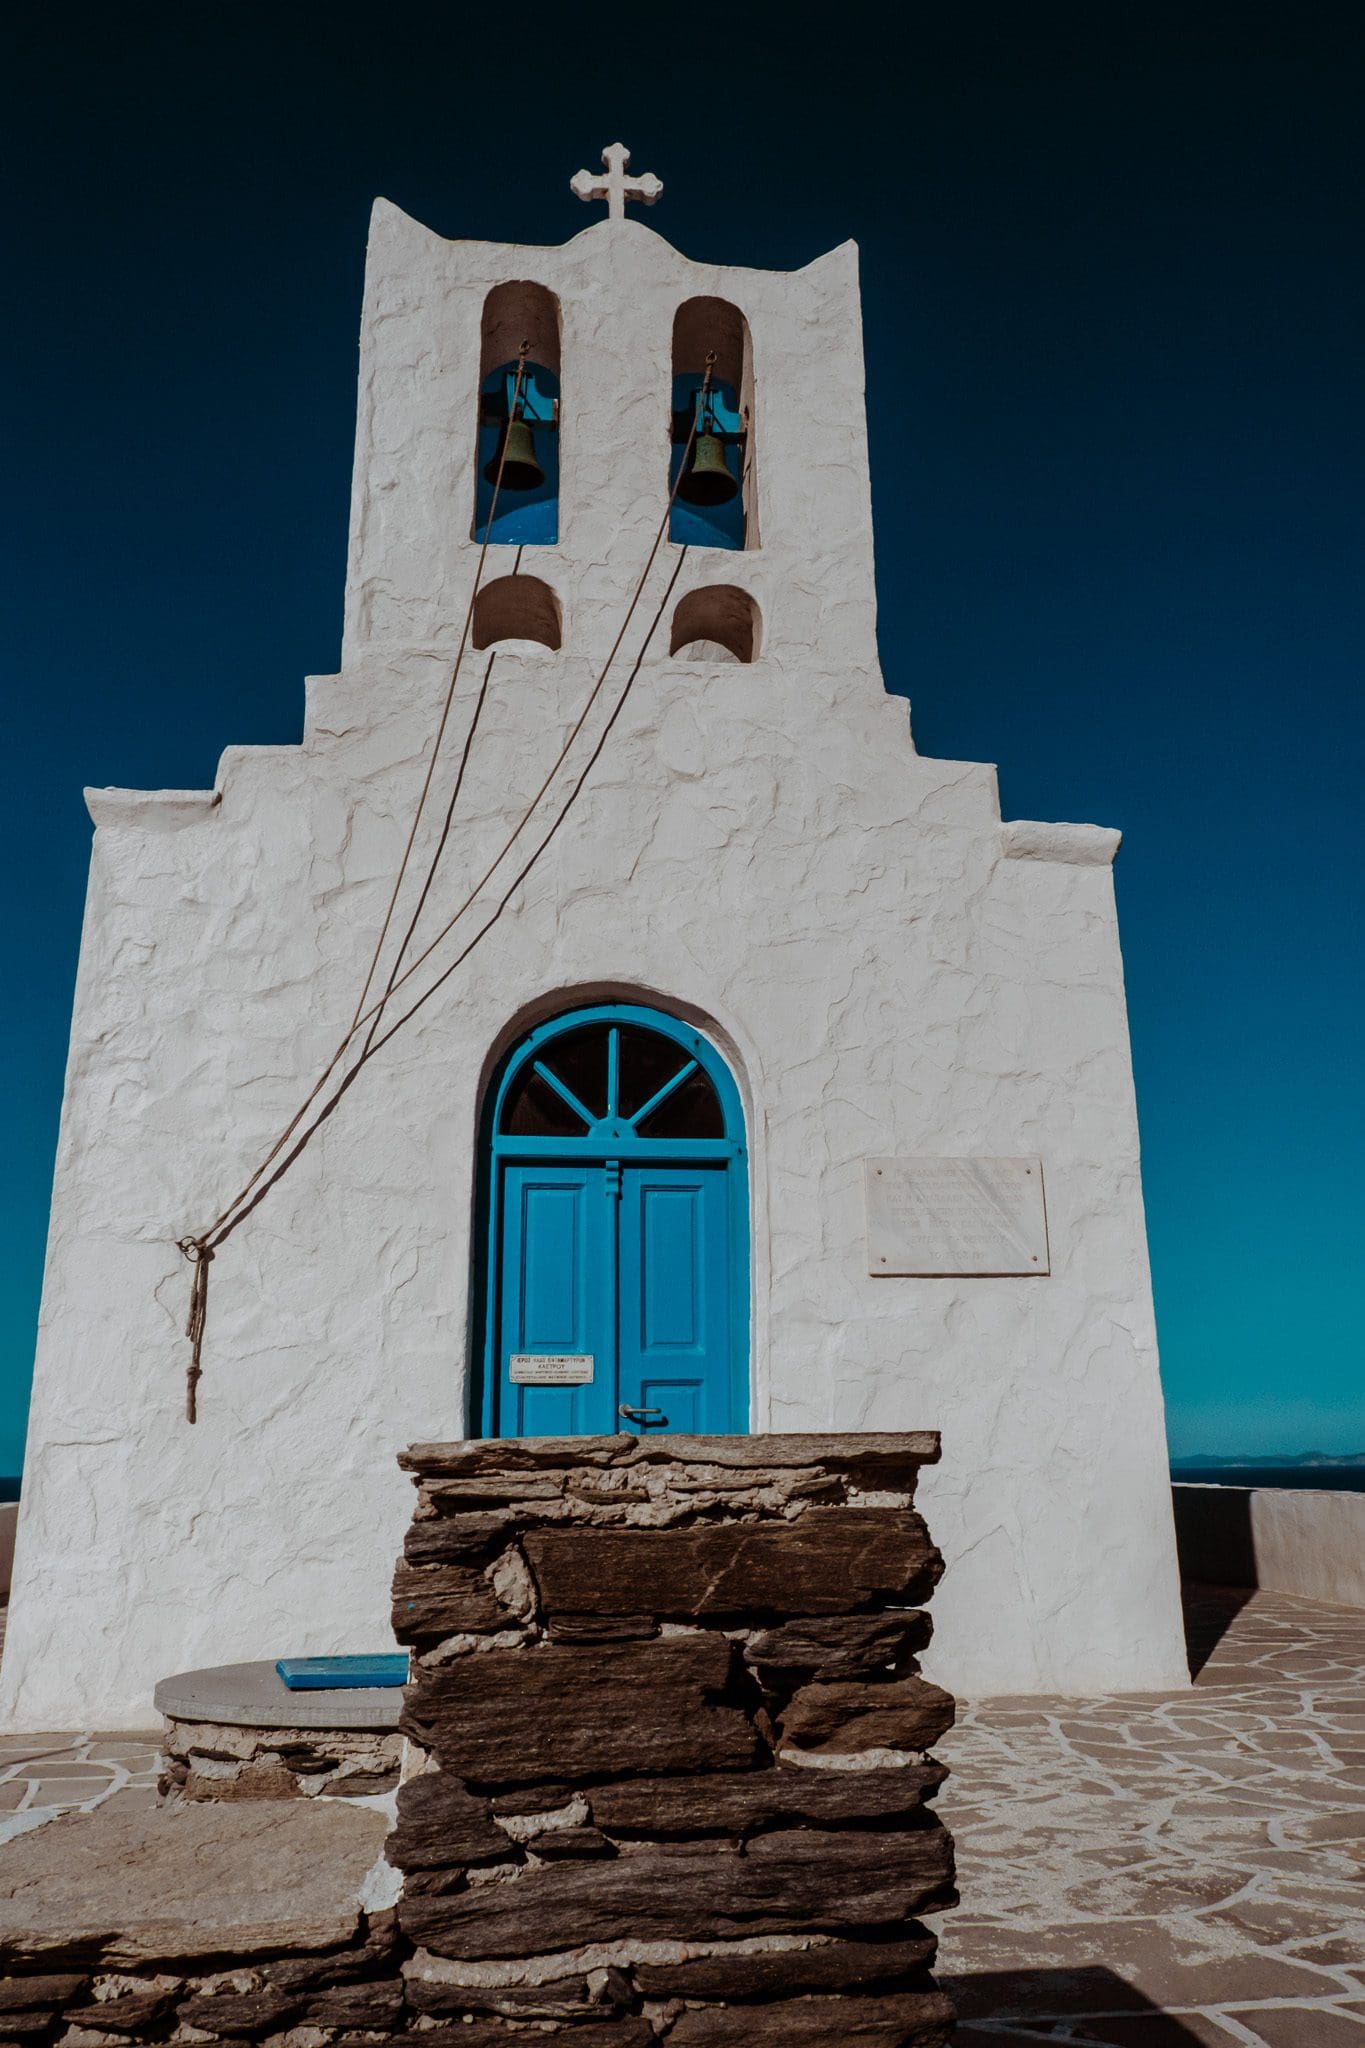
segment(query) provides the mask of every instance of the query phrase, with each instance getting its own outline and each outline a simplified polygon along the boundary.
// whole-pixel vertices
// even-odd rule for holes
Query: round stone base
[[[163,1798],[199,1800],[288,1799],[321,1795],[359,1797],[388,1792],[398,1785],[402,1740],[397,1725],[404,1698],[401,1688],[338,1689],[333,1691],[290,1691],[270,1662],[217,1667],[166,1678],[156,1687],[154,1700],[166,1723],[161,1790]]]

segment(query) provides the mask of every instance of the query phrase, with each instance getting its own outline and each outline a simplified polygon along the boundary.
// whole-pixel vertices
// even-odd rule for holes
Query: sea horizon
[[[1338,1461],[1315,1457],[1300,1459],[1248,1459],[1244,1461],[1225,1458],[1171,1460],[1172,1483],[1221,1485],[1236,1488],[1284,1489],[1365,1492],[1365,1460],[1354,1458]]]

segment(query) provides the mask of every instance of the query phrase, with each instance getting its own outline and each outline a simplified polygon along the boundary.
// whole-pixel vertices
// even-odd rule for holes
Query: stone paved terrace
[[[958,2048],[1055,2041],[1091,2048],[1365,2048],[1365,1611],[1211,1592],[1192,1603],[1192,1650],[1202,1664],[1192,1693],[1100,1699],[995,1699],[968,1706],[939,1752],[955,1769],[941,1808],[957,1834],[962,1908],[942,1919],[941,1977],[963,2011]],[[76,1806],[91,1810],[116,1792],[154,1799],[154,1734],[0,1737],[0,1842]]]
[[[77,1809],[91,1811],[117,1792],[133,1795],[148,1806],[156,1804],[160,1733],[119,1732],[108,1734],[56,1734],[40,1736],[0,1736],[0,1845],[62,1814]]]
[[[1209,1592],[1190,1601],[1192,1662],[1201,1664],[1192,1693],[1100,1699],[993,1699],[966,1708],[937,1752],[954,1770],[939,1807],[957,1837],[961,1909],[942,1918],[939,1976],[963,2015],[958,2048],[1003,2048],[1003,2043],[1133,2044],[1133,2048],[1249,2048],[1365,2048],[1365,1610]]]

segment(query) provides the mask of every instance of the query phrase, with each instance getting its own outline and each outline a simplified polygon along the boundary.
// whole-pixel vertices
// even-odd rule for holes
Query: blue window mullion
[[[583,1120],[584,1124],[590,1129],[599,1121],[543,1061],[535,1060],[532,1068],[538,1076],[554,1089],[570,1109]]]
[[[694,1059],[689,1061],[646,1102],[628,1121],[633,1129],[638,1127],[640,1123],[673,1094],[676,1089],[698,1069],[699,1063]]]

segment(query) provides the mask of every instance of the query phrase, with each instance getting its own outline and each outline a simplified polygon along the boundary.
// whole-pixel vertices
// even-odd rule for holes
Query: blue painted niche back
[[[480,394],[474,539],[499,544],[554,544],[558,541],[560,379],[542,365],[528,362],[517,394],[517,362],[511,361],[498,366],[483,379]],[[526,430],[535,464],[542,473],[540,482],[528,482],[529,472],[506,467],[494,512],[494,484],[503,443],[514,420]]]
[[[748,1431],[749,1246],[746,1149],[739,1092],[723,1060],[699,1032],[662,1012],[624,1003],[569,1012],[532,1032],[507,1058],[492,1094],[485,1140],[482,1267],[483,1355],[476,1425],[484,1436],[523,1436],[631,1432],[740,1433]]]
[[[669,473],[670,490],[679,487],[670,512],[669,538],[676,543],[742,551],[746,538],[746,517],[743,493],[743,472],[746,430],[737,394],[731,385],[716,379],[705,392],[701,373],[684,373],[673,377],[672,442]],[[684,455],[691,435],[695,454],[705,439],[711,441],[716,461],[724,466],[733,485],[733,494],[714,503],[689,502],[682,489]]]

